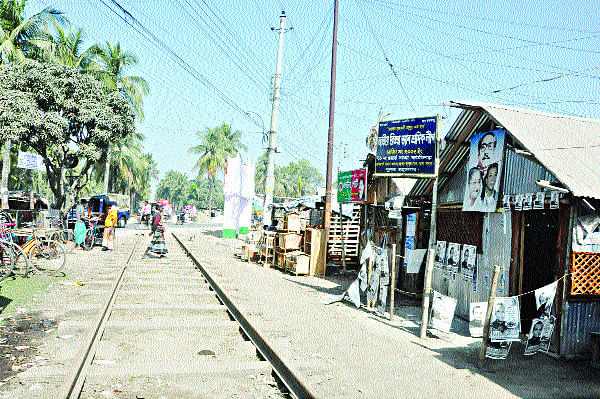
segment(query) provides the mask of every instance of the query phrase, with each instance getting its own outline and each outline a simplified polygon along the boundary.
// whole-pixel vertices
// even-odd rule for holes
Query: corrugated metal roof
[[[600,169],[597,164],[600,157],[600,120],[589,119],[517,108],[502,105],[476,102],[452,102],[456,106],[464,109],[448,132],[446,140],[454,141],[460,136],[471,122],[473,127],[464,141],[468,143],[473,132],[491,119],[502,127],[528,151],[566,187],[576,196],[583,197],[600,198]],[[452,155],[452,159],[444,161],[452,152],[453,144],[448,144],[441,154],[440,161],[445,164],[440,176],[440,188],[452,176],[468,154],[468,148],[461,148]],[[427,190],[430,180],[419,179],[409,196],[418,197],[428,194]],[[485,111],[478,115],[477,111]]]

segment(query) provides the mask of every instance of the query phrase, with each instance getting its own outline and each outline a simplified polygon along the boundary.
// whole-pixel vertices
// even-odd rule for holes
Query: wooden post
[[[390,321],[392,321],[394,314],[394,309],[395,287],[395,278],[396,272],[395,274],[396,254],[396,243],[392,244],[392,267],[390,279]]]
[[[344,237],[343,220],[342,209],[342,205],[343,204],[339,203],[339,208],[340,212],[339,217],[340,217],[339,222],[340,220],[340,232],[342,255],[342,259],[343,271],[345,272],[347,271],[346,267],[346,263],[345,256],[346,258],[345,246]]]
[[[370,282],[373,269],[373,257],[372,255],[369,259],[368,268],[367,285],[367,289],[369,289],[369,284]],[[372,308],[373,306],[373,302],[371,301],[367,301],[367,304],[368,308]]]
[[[485,356],[486,349],[489,342],[490,321],[493,310],[500,273],[500,265],[495,265],[489,297],[487,310],[484,322],[482,345],[480,350],[479,359],[479,368],[482,369],[484,364]]]

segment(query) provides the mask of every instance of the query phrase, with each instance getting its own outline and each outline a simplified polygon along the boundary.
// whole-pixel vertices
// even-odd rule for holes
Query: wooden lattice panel
[[[437,240],[465,244],[474,245],[478,248],[478,252],[481,253],[482,247],[483,214],[479,212],[463,212],[460,210],[449,210],[445,209],[438,212],[437,227]]]
[[[570,271],[571,275],[571,295],[600,295],[600,254],[596,253],[578,252],[573,252],[572,263]]]

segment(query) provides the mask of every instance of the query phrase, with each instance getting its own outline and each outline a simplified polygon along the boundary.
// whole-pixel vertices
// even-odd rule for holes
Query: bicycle
[[[14,249],[14,263],[12,272],[16,267],[16,273],[22,275],[26,275],[31,272],[40,272],[52,275],[57,275],[62,269],[66,262],[66,252],[63,246],[56,241],[40,235],[33,226],[32,232],[26,231],[15,231],[7,232],[6,229],[2,236],[3,242],[12,244],[5,244],[6,248],[10,247]],[[25,243],[19,246],[14,242],[14,237],[19,235],[19,232],[21,237],[26,237]],[[15,247],[18,246],[20,250]]]
[[[58,242],[66,248],[69,253],[72,253],[75,247],[76,243],[75,235],[73,230],[64,227],[63,221],[59,219],[52,219],[50,223],[52,227],[59,229],[51,235],[50,239]]]
[[[83,249],[88,251],[92,249],[95,244],[96,239],[100,230],[98,227],[98,223],[99,219],[95,218],[90,221],[90,227],[87,229],[84,240],[82,244]]]
[[[2,223],[0,226],[0,257],[2,258],[0,261],[0,280],[3,280],[13,274],[25,276],[31,271],[31,262],[21,247],[12,240],[12,235],[7,231],[7,227],[11,227],[15,223]]]

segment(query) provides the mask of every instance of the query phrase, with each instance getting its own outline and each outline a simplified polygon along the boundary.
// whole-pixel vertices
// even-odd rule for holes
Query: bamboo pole
[[[392,244],[392,264],[390,288],[390,321],[392,321],[394,314],[394,309],[395,287],[395,279],[396,271],[395,273],[396,255],[396,243]]]
[[[495,265],[491,288],[489,297],[487,310],[484,323],[482,343],[480,350],[479,357],[479,368],[482,369],[484,364],[485,358],[486,349],[488,345],[489,341],[490,320],[493,310],[499,278],[500,272],[500,265]]]

